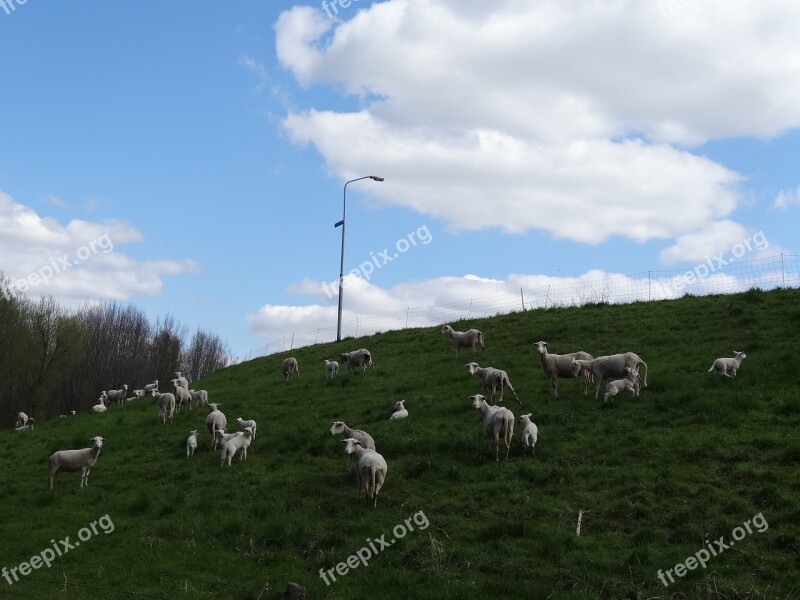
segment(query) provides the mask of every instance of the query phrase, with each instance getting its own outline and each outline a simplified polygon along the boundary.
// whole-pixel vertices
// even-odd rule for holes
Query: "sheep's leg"
[[[558,394],[557,377],[551,377],[551,399],[553,400],[557,400],[558,398]]]
[[[595,396],[595,400],[599,400],[599,392],[601,385],[605,380],[606,379],[603,378],[599,379],[597,383]]]
[[[520,406],[523,406],[522,402],[521,402],[513,388],[510,383],[510,381],[507,381],[507,385],[514,395]],[[501,395],[502,393],[502,385],[501,387]]]

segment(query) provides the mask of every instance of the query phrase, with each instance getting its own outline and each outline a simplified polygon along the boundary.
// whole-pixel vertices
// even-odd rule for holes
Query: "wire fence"
[[[710,260],[689,270],[655,270],[626,275],[609,275],[592,280],[576,280],[572,282],[526,289],[521,287],[518,292],[474,298],[451,304],[423,307],[412,307],[389,314],[359,317],[342,324],[342,338],[363,336],[386,331],[435,326],[465,320],[489,317],[513,312],[601,303],[625,304],[640,301],[654,301],[679,298],[687,294],[695,296],[738,293],[754,288],[765,290],[800,287],[800,255],[781,254],[773,257],[738,263],[730,260],[725,264],[716,264]],[[336,326],[293,333],[251,350],[245,360],[291,350],[297,348],[336,340]]]

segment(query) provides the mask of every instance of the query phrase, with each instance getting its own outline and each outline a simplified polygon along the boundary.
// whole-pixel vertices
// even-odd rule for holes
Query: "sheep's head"
[[[748,356],[744,353],[746,352],[737,351],[734,351],[735,358],[742,360],[746,358]]]
[[[181,372],[177,371],[175,373],[175,377],[178,378],[182,377],[181,376]]]
[[[217,437],[221,438],[223,437],[225,433],[224,429],[215,429],[214,431],[214,435]]]
[[[99,449],[103,447],[104,438],[99,436],[92,438],[89,440],[92,444],[92,448],[96,448]]]
[[[341,353],[340,356],[340,360],[345,361],[347,361],[349,356],[349,353]]]
[[[404,404],[405,400],[400,400],[402,401],[395,402],[393,406],[393,412],[396,412],[405,409]]]
[[[534,343],[533,346],[540,355],[543,355],[547,353],[548,343],[543,341],[541,341]]]
[[[441,332],[443,334],[447,335],[452,334],[453,330],[453,328],[448,324],[447,324],[442,327]]]
[[[252,435],[252,427],[248,427],[250,426],[246,427],[243,430],[244,435],[251,437]]]
[[[219,406],[223,405],[220,403],[209,403],[208,405],[209,413],[211,413],[218,410],[218,406]]]
[[[527,414],[521,415],[520,418],[523,424],[529,424],[531,421],[532,412]]]
[[[486,404],[486,400],[485,396],[478,394],[479,395],[469,396],[472,403],[473,408],[480,409],[485,402]]]
[[[342,441],[346,444],[345,449],[346,454],[353,454],[359,447],[363,448],[359,441],[353,438],[349,438]]]
[[[576,358],[570,364],[570,369],[573,375],[573,376],[577,377],[580,373],[582,369],[581,365]]]
[[[335,435],[343,433],[345,427],[345,423],[341,421],[335,421],[331,422],[331,426],[330,431],[331,435]]]
[[[198,434],[198,430],[194,430],[190,431],[190,436],[196,436]]]
[[[478,364],[473,362],[466,365],[465,365],[468,369],[470,373],[472,375],[476,374],[478,369],[480,368]]]

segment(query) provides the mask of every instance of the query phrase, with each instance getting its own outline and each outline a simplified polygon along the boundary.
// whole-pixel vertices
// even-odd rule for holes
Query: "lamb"
[[[535,453],[535,445],[538,439],[538,428],[530,419],[532,413],[520,416],[520,418],[524,427],[522,439],[523,445],[523,456],[525,456],[527,448],[530,448],[532,452],[532,458]]]
[[[441,328],[442,334],[449,336],[453,343],[457,357],[461,348],[472,348],[474,354],[479,345],[485,352],[484,338],[483,334],[477,329],[469,329],[467,332],[455,331],[448,323]]]
[[[20,426],[15,428],[15,431],[20,433],[25,432],[32,431],[34,427],[35,422],[35,418],[30,418],[25,425]]]
[[[182,376],[181,372],[180,371],[176,371],[175,373],[175,377],[178,381],[178,386],[188,390],[188,380]]]
[[[153,381],[155,382],[145,385],[143,389],[146,394],[152,390],[158,390],[158,386],[159,382],[157,379]]]
[[[26,413],[22,412],[18,412],[17,417],[16,423],[15,424],[15,428],[23,427],[23,426],[27,425],[29,418]]]
[[[359,497],[364,490],[366,500],[373,499],[373,508],[377,506],[377,496],[385,480],[388,467],[384,458],[377,452],[363,447],[356,438],[348,438],[343,440],[346,445],[345,450],[347,454],[356,458],[357,462],[357,477],[359,484]]]
[[[133,398],[141,398],[145,396],[146,392],[146,390],[142,389],[136,389],[138,390],[133,390]]]
[[[331,361],[324,359],[325,366],[325,370],[331,379],[335,379],[338,373],[339,365],[338,361]]]
[[[638,370],[639,365],[644,365],[645,369],[645,375],[642,385],[646,388],[647,365],[637,354],[630,352],[598,357],[591,360],[574,359],[570,365],[574,375],[578,376],[583,369],[588,370],[595,378],[597,382],[595,400],[599,398],[599,392],[601,385],[611,377],[626,377],[628,373],[627,368],[635,368]]]
[[[522,404],[513,388],[506,372],[502,370],[490,367],[484,368],[480,367],[477,363],[472,362],[466,365],[469,370],[470,374],[479,376],[483,383],[483,387],[486,392],[491,391],[491,399],[494,400],[497,388],[500,390],[500,397],[499,401],[503,402],[503,391],[504,387],[508,387],[512,392],[520,405]]]
[[[205,426],[211,438],[211,445],[212,449],[217,449],[217,438],[214,432],[217,430],[225,430],[227,427],[227,420],[225,416],[218,408],[222,404],[208,403],[209,413],[206,418],[205,422]]]
[[[176,402],[175,396],[171,393],[160,393],[155,390],[150,390],[149,393],[154,399],[159,410],[158,415],[158,421],[163,424],[166,424],[167,419],[172,420],[175,412]]]
[[[193,430],[187,439],[186,444],[186,457],[194,456],[195,451],[197,447],[197,438],[198,430]]]
[[[192,396],[189,391],[189,390],[179,385],[179,381],[177,379],[173,381],[175,392],[176,403],[178,410],[185,404],[188,405],[190,410],[192,409]]]
[[[252,432],[251,428],[247,427],[244,430],[243,435],[234,437],[224,445],[221,454],[221,467],[227,462],[227,466],[231,466],[231,460],[238,450],[240,453],[240,460],[246,460],[247,454],[247,449],[250,445],[252,437]]]
[[[91,407],[91,412],[96,413],[103,413],[107,411],[107,408],[104,403],[105,396],[101,395],[98,400],[99,404],[95,405]]]
[[[188,390],[192,397],[192,401],[197,405],[208,405],[208,394],[206,390]]]
[[[548,342],[540,341],[533,344],[540,357],[542,368],[545,374],[550,380],[552,400],[558,400],[558,378],[573,378],[576,376],[573,372],[570,365],[573,359],[591,360],[593,357],[588,353],[581,351],[561,355],[553,354],[548,354]],[[583,393],[587,396],[591,375],[587,370],[583,370]]]
[[[363,446],[368,449],[375,450],[375,444],[373,439],[369,434],[364,431],[350,428],[342,421],[332,421],[330,431],[331,435],[343,434],[344,438],[351,438],[355,439]]]
[[[640,384],[639,374],[637,370],[627,367],[627,374],[625,378],[612,381],[607,384],[606,391],[604,398],[604,402],[607,402],[609,398],[612,398],[622,391],[630,391],[632,396],[639,396]]]
[[[491,406],[486,402],[486,398],[481,395],[470,396],[473,407],[480,411],[484,417],[484,425],[488,441],[488,448],[490,452],[493,442],[496,448],[496,461],[499,461],[499,439],[502,437],[506,446],[506,460],[508,460],[508,456],[513,435],[514,421],[514,415],[510,410],[504,407],[496,406]]]
[[[405,400],[397,401],[393,406],[393,411],[391,415],[389,420],[397,420],[407,418],[409,414],[407,410],[404,405]]]
[[[285,380],[287,383],[295,372],[299,380],[299,368],[298,361],[293,357],[287,357],[282,363],[282,372]]]
[[[372,368],[374,374],[374,366],[372,362],[371,353],[366,349],[361,349],[349,352],[340,354],[340,360],[347,363],[348,371],[352,374],[354,370],[359,368],[365,371],[368,366]]]
[[[253,440],[255,439],[257,426],[256,421],[252,420],[243,420],[240,416],[236,420],[237,424],[242,431],[247,427],[250,427],[252,431],[252,436]]]
[[[92,446],[89,448],[57,451],[51,455],[49,459],[48,478],[48,486],[49,490],[53,490],[53,484],[54,476],[60,471],[72,472],[81,471],[81,478],[80,487],[88,486],[88,478],[91,470],[96,462],[104,442],[104,438],[99,436],[90,439]]]
[[[122,404],[126,396],[128,388],[128,384],[124,384],[121,389],[115,390],[110,390],[107,392],[103,392],[106,396],[109,402],[109,406],[112,401],[116,401],[118,406]]]
[[[229,441],[235,437],[243,435],[242,431],[231,433],[225,433],[224,430],[216,429],[214,433],[218,447],[223,447]]]
[[[716,374],[725,376],[732,379],[736,374],[742,362],[747,356],[744,352],[734,351],[734,358],[716,358],[708,372],[714,371]]]

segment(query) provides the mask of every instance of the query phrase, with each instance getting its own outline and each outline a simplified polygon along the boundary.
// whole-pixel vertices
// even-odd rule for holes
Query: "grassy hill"
[[[510,461],[496,463],[487,451],[481,419],[467,398],[481,389],[464,367],[472,353],[455,357],[450,342],[434,328],[401,331],[296,350],[302,378],[285,384],[279,371],[284,354],[257,359],[218,372],[191,387],[206,389],[232,422],[238,416],[258,420],[258,434],[246,460],[221,469],[218,454],[209,452],[204,436],[193,460],[184,458],[184,442],[190,429],[201,429],[206,410],[184,411],[168,426],[158,426],[153,402],[142,400],[102,415],[84,414],[43,424],[27,435],[0,432],[1,473],[0,567],[12,568],[79,530],[107,514],[115,530],[91,536],[48,568],[41,568],[11,585],[0,577],[0,598],[276,598],[290,580],[303,584],[313,598],[800,598],[800,370],[800,290],[783,290],[629,305],[597,305],[520,313],[452,325],[480,327],[488,345],[476,362],[505,369],[527,408],[523,412],[508,393],[504,403],[517,415],[530,411],[541,432],[535,458],[522,459],[518,418]],[[559,401],[552,402],[532,341],[547,340],[553,353],[582,349],[596,355],[635,350],[649,365],[648,386],[636,400],[622,394],[607,406],[581,394],[578,380],[561,380]],[[332,420],[369,430],[390,467],[376,510],[359,502],[340,439],[327,433]],[[79,474],[58,474],[53,493],[45,489],[47,457],[56,449],[85,447],[96,434],[108,439],[86,489],[79,489]],[[656,576],[699,551],[760,513],[769,529],[750,534],[665,588]],[[325,380],[322,360],[362,346],[372,350],[377,372]],[[396,542],[326,586],[318,571],[331,569],[382,536]],[[735,381],[706,373],[715,357],[728,356],[735,349],[748,354]],[[392,402],[404,398],[411,417],[398,423],[387,420]],[[575,534],[578,511],[584,511],[580,538]]]

